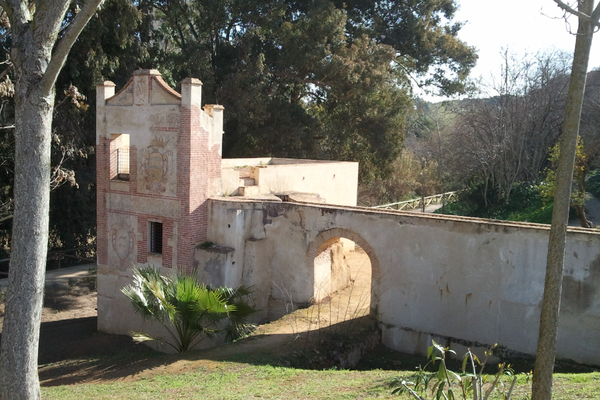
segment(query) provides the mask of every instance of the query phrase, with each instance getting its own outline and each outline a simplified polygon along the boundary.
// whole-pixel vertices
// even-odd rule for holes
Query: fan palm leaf
[[[134,338],[139,341],[147,341],[152,340],[169,345],[180,352],[190,350],[205,338],[224,332],[227,339],[235,339],[247,333],[248,328],[253,326],[246,323],[247,317],[257,311],[246,298],[252,293],[248,287],[240,287],[236,289],[221,287],[214,289],[199,283],[195,274],[189,275],[179,272],[174,273],[171,277],[162,276],[159,269],[151,267],[134,269],[133,283],[123,288],[122,292],[131,300],[134,310],[146,320],[153,319],[165,327],[172,341],[142,333],[135,333]],[[223,321],[227,322],[223,330]]]

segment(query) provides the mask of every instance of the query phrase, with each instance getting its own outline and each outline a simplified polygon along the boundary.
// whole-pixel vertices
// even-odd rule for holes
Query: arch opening
[[[313,302],[329,304],[329,312],[333,319],[331,323],[340,322],[369,315],[376,316],[378,300],[379,282],[379,264],[373,249],[366,240],[356,233],[345,229],[336,228],[320,233],[309,248],[308,257],[309,267],[313,272]]]

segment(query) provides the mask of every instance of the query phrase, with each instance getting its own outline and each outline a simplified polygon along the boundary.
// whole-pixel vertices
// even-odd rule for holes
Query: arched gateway
[[[371,300],[370,298],[371,315],[376,316],[379,294],[381,272],[379,262],[376,254],[372,246],[362,237],[354,231],[342,228],[332,228],[319,233],[308,247],[307,258],[309,264],[307,270],[314,270],[314,287],[315,292],[314,297],[317,302],[331,293],[322,290],[322,279],[326,279],[332,282],[331,287],[332,292],[342,288],[335,285],[335,276],[336,261],[325,251],[341,243],[341,239],[347,239],[362,248],[369,258],[371,265]]]

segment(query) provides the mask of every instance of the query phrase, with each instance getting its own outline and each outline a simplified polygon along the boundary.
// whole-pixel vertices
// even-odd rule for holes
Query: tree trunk
[[[27,3],[19,0],[0,0],[0,5],[9,17],[11,32],[11,55],[15,76],[15,145],[14,210],[9,277],[1,346],[0,387],[2,400],[21,399],[40,399],[40,392],[37,365],[48,239],[51,129],[56,79],[74,42],[95,12],[102,0],[88,0],[82,3],[77,13],[65,28],[64,19],[72,1],[68,0],[46,1],[36,7],[27,7]]]
[[[592,222],[588,220],[585,211],[585,207],[581,205],[575,204],[574,206],[580,226],[586,228],[593,228],[594,226]]]
[[[37,78],[29,76],[17,81],[15,91],[16,110],[15,121],[15,137],[16,143],[14,196],[15,202],[8,289],[6,299],[6,312],[2,337],[2,367],[0,372],[2,387],[3,399],[39,399],[40,395],[37,368],[39,333],[42,307],[48,236],[50,167],[50,138],[54,95],[41,96],[30,82]]]
[[[584,18],[579,18],[579,24],[572,69],[566,105],[563,132],[560,138],[560,152],[557,171],[557,183],[555,193],[553,215],[548,247],[547,265],[535,367],[533,375],[532,400],[550,400],[552,393],[552,377],[555,358],[564,261],[571,190],[581,112],[584,95],[588,63],[593,34],[593,24]],[[579,11],[587,15],[592,15],[593,1],[579,1]]]
[[[13,44],[11,55],[15,71],[15,139],[14,214],[12,230],[9,278],[6,300],[6,313],[4,321],[1,346],[2,356],[0,378],[3,399],[39,399],[40,393],[37,366],[40,326],[43,297],[48,239],[51,129],[54,94],[54,89],[44,92],[42,80],[51,56],[51,47],[46,42],[36,43],[36,33],[27,27],[13,25]]]
[[[594,228],[594,224],[590,221],[587,218],[585,210],[585,203],[586,193],[585,182],[587,174],[587,168],[585,165],[581,170],[577,172],[576,176],[576,180],[578,193],[578,204],[574,205],[577,215],[580,226],[586,228]]]

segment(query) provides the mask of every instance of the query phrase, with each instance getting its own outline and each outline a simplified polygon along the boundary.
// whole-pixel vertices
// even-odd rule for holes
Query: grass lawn
[[[182,359],[172,356],[152,356],[152,367],[90,383],[62,385],[41,388],[44,399],[177,399],[399,399],[409,399],[409,395],[392,395],[391,382],[398,376],[408,378],[413,374],[416,357],[403,355],[391,357],[381,348],[359,366],[362,370],[314,370],[282,365],[290,363],[282,360],[280,353],[270,359],[269,354],[237,354],[226,360],[202,359],[202,353]],[[556,373],[553,399],[560,400],[585,399],[600,399],[600,372]],[[530,399],[530,386],[524,376],[520,376],[512,399]],[[115,362],[93,359],[86,362],[93,363],[103,362],[114,366]],[[372,368],[380,359],[382,368]],[[431,399],[436,398],[429,393],[426,398]],[[502,399],[499,394],[491,399]],[[79,360],[82,366],[87,363],[83,360]]]

